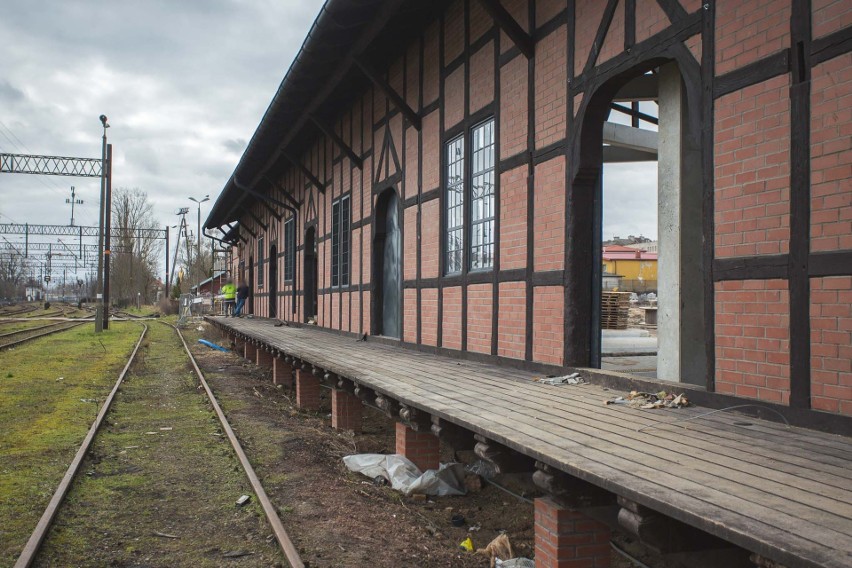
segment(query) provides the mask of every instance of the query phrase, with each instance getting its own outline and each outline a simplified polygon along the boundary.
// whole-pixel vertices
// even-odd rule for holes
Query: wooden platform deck
[[[546,386],[533,381],[534,373],[434,355],[330,333],[308,327],[275,327],[270,320],[212,318],[216,325],[251,338],[404,403],[482,435],[569,474],[790,567],[852,567],[852,445],[847,438],[721,412],[687,422],[672,423],[708,412],[706,408],[647,410],[603,404],[618,393],[598,386]]]

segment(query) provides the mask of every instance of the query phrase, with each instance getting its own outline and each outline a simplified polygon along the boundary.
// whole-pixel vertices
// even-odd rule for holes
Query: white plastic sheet
[[[380,476],[388,480],[392,488],[407,495],[420,494],[439,496],[464,495],[466,491],[464,481],[465,472],[463,465],[459,463],[441,464],[439,470],[429,470],[422,472],[410,460],[399,454],[361,454],[346,456],[342,459],[349,470],[366,476],[372,479]]]

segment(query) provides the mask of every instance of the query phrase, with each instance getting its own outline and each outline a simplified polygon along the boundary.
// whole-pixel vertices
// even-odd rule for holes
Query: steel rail
[[[292,568],[305,568],[296,548],[290,539],[275,509],[265,491],[235,434],[204,377],[181,332],[176,326],[165,322],[159,322],[174,328],[188,355],[198,377],[228,437],[235,452],[245,471],[278,541],[281,548]]]
[[[94,439],[115,396],[135,357],[148,329],[147,325],[143,324],[143,330],[125,366],[121,372],[112,390],[105,401],[58,487],[13,568],[28,568],[32,563],[39,549],[78,470]]]
[[[64,331],[89,323],[88,321],[82,321],[80,322],[71,322],[70,325],[56,329],[49,330],[42,333],[27,337],[13,342],[0,345],[0,350],[2,350],[17,346],[26,342],[59,332]],[[60,324],[53,324],[37,328],[33,328],[26,330],[22,330],[18,332],[12,332],[15,334],[24,333],[28,331],[45,329],[47,327],[51,327]],[[59,322],[63,324],[67,322]]]

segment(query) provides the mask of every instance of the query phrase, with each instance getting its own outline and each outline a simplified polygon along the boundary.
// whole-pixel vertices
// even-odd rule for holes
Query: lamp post
[[[100,210],[99,217],[98,263],[98,267],[96,288],[97,308],[95,322],[95,329],[99,334],[103,329],[104,305],[103,290],[104,242],[104,219],[107,169],[106,161],[107,159],[107,142],[106,129],[110,127],[104,114],[99,117],[103,127],[102,147],[101,178]]]
[[[197,248],[196,267],[198,267],[198,264],[201,258],[201,241],[200,218],[200,212],[201,204],[209,200],[209,195],[205,195],[203,199],[200,200],[190,196],[189,199],[197,204]],[[203,274],[199,274],[199,285],[201,278]]]

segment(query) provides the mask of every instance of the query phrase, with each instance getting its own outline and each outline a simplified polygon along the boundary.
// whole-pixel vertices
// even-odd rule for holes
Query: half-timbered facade
[[[728,401],[757,400],[803,416],[852,416],[852,18],[852,4],[837,0],[459,0],[448,1],[378,0],[356,3],[328,0],[205,224],[234,246],[232,274],[251,286],[250,314],[315,325],[354,336],[370,335],[410,348],[549,371],[600,366],[601,174],[605,162],[643,159],[649,148],[615,143],[621,134],[606,121],[614,105],[633,119],[658,122],[659,212],[671,234],[661,235],[659,277],[673,292],[660,304],[660,379],[683,382]],[[647,117],[634,102],[657,100],[660,115]]]

